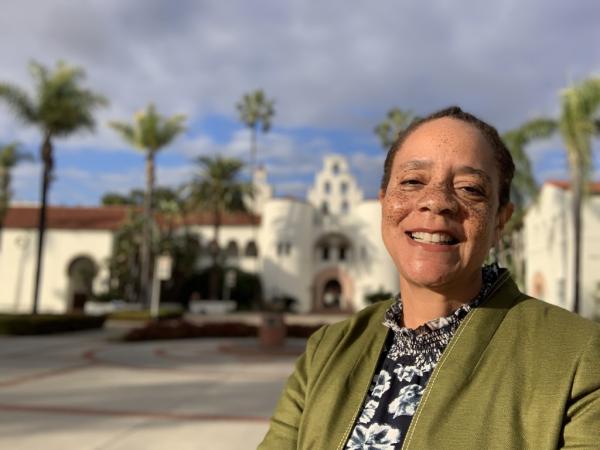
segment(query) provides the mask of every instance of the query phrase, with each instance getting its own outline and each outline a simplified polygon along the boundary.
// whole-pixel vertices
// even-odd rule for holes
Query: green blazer
[[[405,438],[403,449],[552,449],[561,448],[600,449],[600,326],[562,309],[524,295],[506,273],[484,305],[472,310],[462,322],[434,370]],[[295,449],[326,450],[343,449],[372,379],[388,330],[382,323],[391,300],[364,309],[345,321],[321,328],[308,340],[305,353],[298,359],[294,372],[289,379],[270,423],[270,429],[258,449],[280,450]]]

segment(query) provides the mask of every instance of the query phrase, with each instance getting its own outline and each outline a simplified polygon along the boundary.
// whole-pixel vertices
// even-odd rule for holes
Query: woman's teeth
[[[444,233],[439,233],[417,232],[408,233],[412,239],[416,241],[428,243],[434,243],[439,244],[450,245],[455,243],[458,241],[449,235]]]

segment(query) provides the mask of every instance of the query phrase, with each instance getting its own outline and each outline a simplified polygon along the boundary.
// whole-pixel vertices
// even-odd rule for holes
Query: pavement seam
[[[84,363],[73,366],[69,366],[42,372],[21,376],[6,380],[0,382],[0,388],[14,386],[26,383],[32,381],[36,381],[54,377],[73,372],[89,368],[93,365],[89,363]]]
[[[235,415],[219,414],[189,413],[177,413],[165,411],[120,410],[112,409],[71,407],[67,406],[45,405],[25,405],[0,403],[0,410],[14,412],[51,413],[70,415],[83,415],[98,416],[121,417],[134,417],[152,419],[180,421],[209,421],[213,422],[217,421],[234,422],[267,422],[270,418],[263,416]]]

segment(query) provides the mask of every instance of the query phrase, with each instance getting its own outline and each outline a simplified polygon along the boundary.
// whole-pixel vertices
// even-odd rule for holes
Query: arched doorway
[[[98,270],[97,266],[91,258],[86,256],[79,256],[72,260],[68,267],[68,306],[71,311],[83,311],[86,302],[92,297],[93,291],[93,282],[97,274]]]
[[[333,278],[326,282],[323,291],[321,301],[320,303],[327,309],[335,308],[339,310],[341,303],[342,288],[341,285],[337,279]]]
[[[353,284],[349,275],[343,270],[338,267],[329,267],[317,273],[314,278],[313,285],[313,303],[312,308],[314,312],[350,312],[354,309],[352,304],[353,292]]]

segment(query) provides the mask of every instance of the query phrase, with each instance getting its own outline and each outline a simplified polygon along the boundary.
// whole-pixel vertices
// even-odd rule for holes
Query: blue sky
[[[559,91],[569,83],[600,73],[600,3],[590,0],[570,2],[547,0],[479,2],[475,0],[389,1],[242,1],[90,0],[82,3],[63,0],[6,0],[0,18],[1,79],[30,88],[27,64],[32,58],[50,66],[60,59],[84,67],[88,75],[85,84],[109,98],[110,106],[98,112],[97,132],[56,141],[56,179],[50,190],[52,204],[95,205],[105,191],[125,192],[144,185],[144,162],[142,154],[126,147],[106,125],[109,120],[131,120],[133,113],[153,101],[162,114],[186,113],[188,131],[157,156],[157,184],[176,186],[195,175],[194,159],[201,155],[218,154],[248,159],[248,133],[238,121],[235,105],[243,93],[260,87],[277,102],[273,130],[259,139],[259,157],[277,194],[303,197],[325,153],[344,153],[367,196],[375,196],[384,154],[371,130],[390,108],[398,107],[422,114],[456,103],[505,131],[536,115],[557,116],[559,109]],[[566,162],[559,137],[529,147],[538,180],[567,177]],[[37,156],[40,137],[35,129],[25,128],[0,104],[0,144],[16,140]],[[18,166],[14,178],[15,201],[34,202],[38,200],[40,164],[36,161]],[[600,166],[596,145],[596,167]]]

